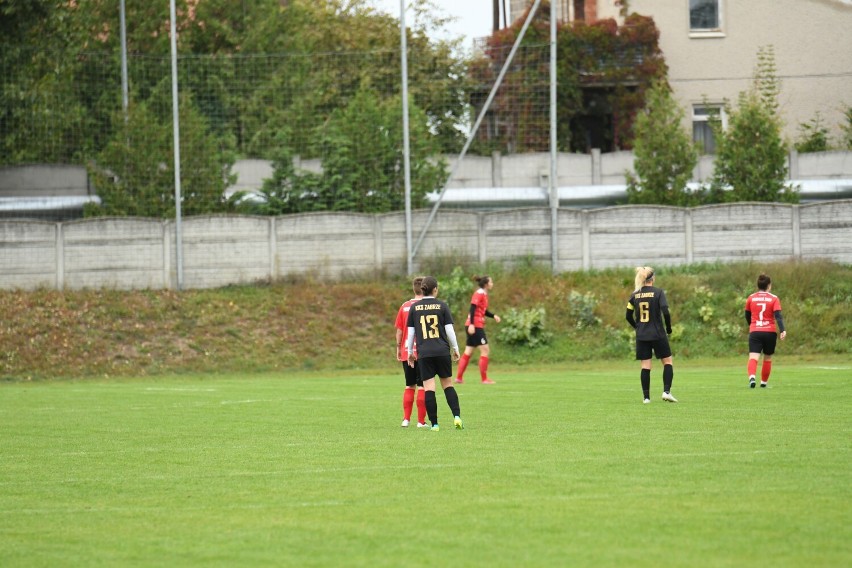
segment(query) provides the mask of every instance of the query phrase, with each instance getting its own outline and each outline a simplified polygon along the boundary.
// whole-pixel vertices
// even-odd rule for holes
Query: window
[[[716,141],[710,123],[710,119],[720,119],[722,123],[723,129],[726,125],[726,120],[723,105],[694,105],[693,110],[692,122],[693,126],[693,139],[700,151],[704,154],[714,154],[716,150]]]
[[[585,21],[585,0],[573,0],[573,5],[574,21]]]
[[[694,32],[715,31],[721,31],[721,0],[689,0],[690,31]]]

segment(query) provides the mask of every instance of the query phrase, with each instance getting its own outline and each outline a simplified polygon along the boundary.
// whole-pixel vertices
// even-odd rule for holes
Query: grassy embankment
[[[138,376],[191,372],[251,372],[318,369],[384,368],[394,364],[393,320],[399,304],[411,295],[407,277],[363,277],[335,283],[309,278],[270,284],[187,291],[0,291],[0,376],[8,380],[106,376]],[[744,355],[747,333],[742,314],[744,302],[760,272],[771,274],[774,291],[781,299],[789,336],[779,348],[779,356],[849,355],[852,351],[852,267],[823,261],[711,264],[658,269],[657,285],[666,289],[675,326],[673,347],[677,360]],[[547,269],[527,264],[513,269],[491,265],[484,267],[463,263],[464,273],[487,272],[495,278],[490,307],[498,314],[541,306],[546,308],[546,328],[554,337],[546,347],[509,346],[498,337],[501,324],[489,322],[488,331],[492,346],[492,362],[506,367],[599,360],[631,360],[631,331],[624,320],[624,306],[634,283],[631,269],[566,273],[553,277]],[[473,284],[461,290],[449,286],[449,275],[455,263],[437,258],[428,269],[445,283],[459,332]]]

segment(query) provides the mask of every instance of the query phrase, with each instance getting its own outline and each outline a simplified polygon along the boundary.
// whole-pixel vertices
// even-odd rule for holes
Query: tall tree
[[[658,80],[647,93],[645,110],[637,115],[634,127],[634,173],[627,173],[627,193],[629,203],[649,203],[684,206],[695,204],[698,200],[697,195],[689,192],[687,186],[698,160],[698,152],[690,136],[683,128],[684,111],[679,107],[666,83]]]

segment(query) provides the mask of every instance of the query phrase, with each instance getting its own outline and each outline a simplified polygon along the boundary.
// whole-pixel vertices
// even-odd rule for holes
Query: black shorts
[[[452,362],[450,354],[445,356],[429,357],[420,359],[416,362],[419,368],[420,375],[423,380],[429,380],[437,376],[444,379],[452,377]]]
[[[419,371],[419,367],[416,362],[413,367],[409,365],[407,361],[403,361],[402,364],[404,371],[405,383],[406,387],[423,386]]]
[[[475,331],[473,335],[467,334],[466,342],[466,346],[471,347],[477,347],[488,344],[487,338],[485,334],[484,328],[476,328],[475,326]]]
[[[668,338],[666,337],[661,339],[648,341],[636,340],[636,360],[647,360],[652,358],[652,350],[658,359],[661,359],[672,356],[672,352],[669,343]]]
[[[775,351],[777,339],[777,334],[774,332],[760,332],[756,331],[749,333],[749,339],[748,341],[750,353],[759,353],[763,352],[766,355],[772,355]]]

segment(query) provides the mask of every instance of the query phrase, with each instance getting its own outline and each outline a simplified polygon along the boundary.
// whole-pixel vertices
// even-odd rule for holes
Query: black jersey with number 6
[[[447,336],[445,326],[453,323],[452,315],[446,303],[433,297],[426,297],[411,305],[406,326],[414,328],[418,358],[445,356],[450,354],[450,346]]]
[[[650,286],[645,286],[638,290],[633,292],[627,304],[627,309],[633,311],[633,317],[636,324],[636,339],[642,341],[652,341],[667,337],[663,321],[663,314],[668,315],[668,306],[665,294],[662,289]]]

